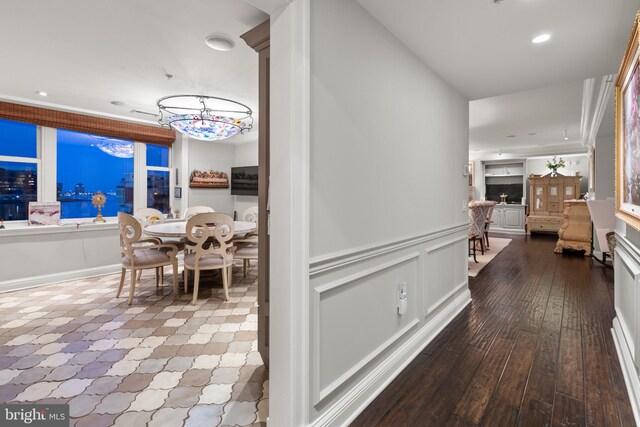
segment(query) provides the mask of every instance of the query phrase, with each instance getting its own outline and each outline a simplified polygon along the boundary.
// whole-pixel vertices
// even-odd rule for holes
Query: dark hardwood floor
[[[470,278],[470,288],[473,300],[364,411],[351,425],[358,426],[635,426],[634,419],[610,329],[615,315],[613,303],[613,270],[585,257],[569,254],[553,254],[556,239],[552,236],[517,237],[475,278]]]

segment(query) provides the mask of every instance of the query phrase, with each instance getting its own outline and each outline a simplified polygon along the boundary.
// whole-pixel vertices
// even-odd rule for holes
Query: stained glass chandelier
[[[159,123],[164,126],[169,126],[191,138],[208,141],[221,140],[249,131],[253,125],[252,110],[242,103],[223,98],[199,95],[176,95],[162,98],[157,102],[161,117]]]

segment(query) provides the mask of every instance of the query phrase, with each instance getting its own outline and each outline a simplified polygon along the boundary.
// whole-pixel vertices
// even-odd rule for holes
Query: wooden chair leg
[[[173,281],[173,288],[174,296],[178,296],[179,291],[178,284],[178,265],[177,260],[172,263]]]
[[[481,235],[480,242],[481,250],[481,254],[484,255],[484,241]]]
[[[243,262],[243,277],[246,277],[247,273],[249,259],[244,259]]]
[[[184,273],[184,290],[185,294],[188,293],[188,271],[189,271],[185,265],[183,269]]]
[[[120,280],[120,282],[116,297],[119,297],[123,288],[126,273],[126,269],[124,268],[122,268]]]
[[[486,248],[489,249],[490,247],[489,242],[489,238],[488,231],[484,233],[484,237],[486,242]]]
[[[160,282],[163,283],[164,283],[164,268],[162,265],[160,268],[159,266],[160,276]]]
[[[143,270],[142,269],[138,271],[138,276],[137,280],[140,281],[141,279],[142,274]]]
[[[159,286],[159,267],[156,267],[155,270],[155,274],[156,288],[160,287]]]
[[[132,303],[135,291],[136,277],[136,270],[132,269],[131,276],[130,293],[128,303],[130,306]]]
[[[229,265],[227,274],[228,288],[232,287],[233,277],[233,271],[232,273],[233,264]]]
[[[228,288],[228,273],[228,268],[223,267],[221,270],[223,285],[225,296],[226,301],[230,300],[229,299]]]
[[[196,267],[194,274],[194,285],[193,294],[192,305],[195,305],[197,300],[199,286],[199,282],[200,270]]]

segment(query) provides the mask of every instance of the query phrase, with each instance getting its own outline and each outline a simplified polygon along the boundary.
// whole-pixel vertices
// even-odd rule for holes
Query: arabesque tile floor
[[[191,427],[265,425],[268,405],[268,379],[257,348],[257,267],[253,265],[245,279],[240,268],[235,268],[229,303],[224,301],[221,288],[201,283],[198,305],[190,305],[191,294],[180,293],[177,299],[172,293],[170,268],[166,269],[164,282],[157,290],[152,270],[145,271],[136,290],[136,297],[131,307],[127,303],[129,275],[120,299],[115,297],[120,274],[98,277],[0,294],[0,403],[66,403],[70,404],[71,426],[136,426]]]

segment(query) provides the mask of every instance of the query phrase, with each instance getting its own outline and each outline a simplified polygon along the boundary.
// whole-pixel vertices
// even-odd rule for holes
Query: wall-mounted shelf
[[[483,196],[488,200],[501,201],[501,195],[507,195],[506,199],[507,203],[521,203],[524,197],[525,187],[525,162],[522,160],[513,160],[504,161],[483,161],[483,177],[484,189]]]

